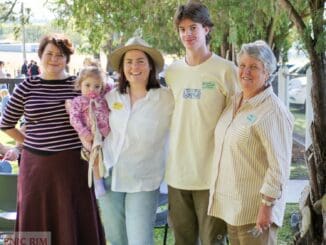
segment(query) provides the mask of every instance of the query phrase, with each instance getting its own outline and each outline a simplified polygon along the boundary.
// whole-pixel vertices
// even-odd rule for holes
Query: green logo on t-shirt
[[[202,84],[202,89],[215,89],[216,87],[216,83],[213,81],[203,81]]]

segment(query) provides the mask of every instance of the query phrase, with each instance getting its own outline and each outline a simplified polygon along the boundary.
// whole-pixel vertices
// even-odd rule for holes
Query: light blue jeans
[[[105,178],[105,184],[108,188],[106,193],[98,199],[102,220],[104,227],[107,241],[109,241],[111,245],[154,245],[153,230],[156,215],[157,203],[159,193],[159,189],[153,191],[130,193],[112,191],[110,187],[111,181],[111,177]]]

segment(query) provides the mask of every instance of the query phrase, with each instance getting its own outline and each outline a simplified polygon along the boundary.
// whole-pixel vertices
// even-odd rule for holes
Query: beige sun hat
[[[148,54],[153,60],[155,64],[156,68],[156,73],[158,73],[163,70],[164,60],[162,54],[156,49],[151,47],[151,46],[142,39],[139,37],[131,37],[126,43],[124,47],[119,48],[112,52],[109,58],[109,60],[114,70],[118,71],[121,59],[126,52],[132,50],[139,50],[144,52]]]

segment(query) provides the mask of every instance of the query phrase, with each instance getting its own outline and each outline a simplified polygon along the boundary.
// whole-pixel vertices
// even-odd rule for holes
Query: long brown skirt
[[[19,173],[18,184],[18,191],[16,231],[49,231],[51,234],[51,240],[53,245],[95,245],[105,244],[104,234],[93,189],[89,189],[87,183],[87,171],[88,167],[87,162],[80,159],[80,151],[76,150],[69,150],[46,156],[36,154],[27,150],[23,150],[22,155]]]

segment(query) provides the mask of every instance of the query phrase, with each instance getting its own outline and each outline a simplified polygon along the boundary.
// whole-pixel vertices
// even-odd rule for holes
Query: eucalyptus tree
[[[298,10],[289,0],[278,0],[280,4],[298,30],[310,58],[312,73],[312,83],[311,96],[314,115],[311,130],[312,144],[306,153],[306,160],[309,171],[310,185],[310,195],[306,200],[312,217],[311,226],[305,237],[307,244],[321,244],[326,241],[326,138],[323,132],[326,128],[326,41],[325,0],[312,0],[306,1],[309,5],[309,17],[303,18],[299,15]],[[309,217],[305,216],[303,218],[309,221]]]
[[[84,35],[88,38],[90,50],[97,51],[103,46],[109,48],[109,52],[112,46],[113,47],[120,44],[140,29],[144,29],[143,26],[148,26],[148,22],[151,17],[148,8],[155,2],[143,0],[124,0],[116,1],[98,0],[94,1],[78,0],[71,1],[63,0],[52,0],[50,7],[58,16],[58,23],[61,25],[73,25],[76,30]],[[112,43],[112,45],[107,46],[108,43]]]
[[[160,12],[164,12],[167,18],[170,16],[165,12],[161,10],[164,4],[170,2],[165,0],[161,1],[139,0],[121,0],[117,1],[99,0],[92,1],[84,0],[76,0],[72,1],[66,0],[52,0],[50,6],[58,16],[58,24],[65,25],[72,25],[75,29],[85,37],[85,41],[81,48],[85,50],[97,53],[102,49],[108,56],[113,49],[122,44],[131,36],[136,34],[144,36],[153,44],[157,44],[159,48],[168,48],[170,40],[166,25]],[[161,41],[159,37],[167,36],[166,41]]]
[[[168,53],[180,53],[182,50],[173,22],[173,18],[175,11],[180,4],[186,3],[178,0],[126,0],[116,1],[98,0],[94,1],[80,0],[51,0],[54,11],[59,15],[61,24],[74,25],[77,30],[85,35],[88,39],[89,43],[88,47],[93,50],[99,50],[100,47],[106,47],[108,53],[117,45],[127,37],[137,32],[158,48]],[[210,10],[215,27],[212,36],[211,49],[225,57],[231,43],[234,47],[246,41],[251,41],[255,39],[263,39],[269,41],[274,47],[279,49],[283,48],[286,41],[285,37],[289,29],[284,21],[284,17],[278,15],[276,1],[264,0],[247,1],[233,0],[221,0],[211,1],[202,1]],[[278,35],[283,38],[277,39]]]
[[[286,14],[281,9],[277,2],[278,1],[264,0],[254,0],[250,1],[236,0],[217,0],[215,1],[207,1],[207,4],[211,11],[215,25],[213,35],[212,47],[223,56],[229,54],[229,59],[234,59],[234,57],[238,47],[243,43],[251,42],[258,39],[265,40],[272,48],[277,58],[282,54],[283,55],[282,60],[286,59],[286,54],[291,45],[289,33],[293,25]],[[307,9],[307,4],[302,4],[299,13],[304,15],[304,9]]]

